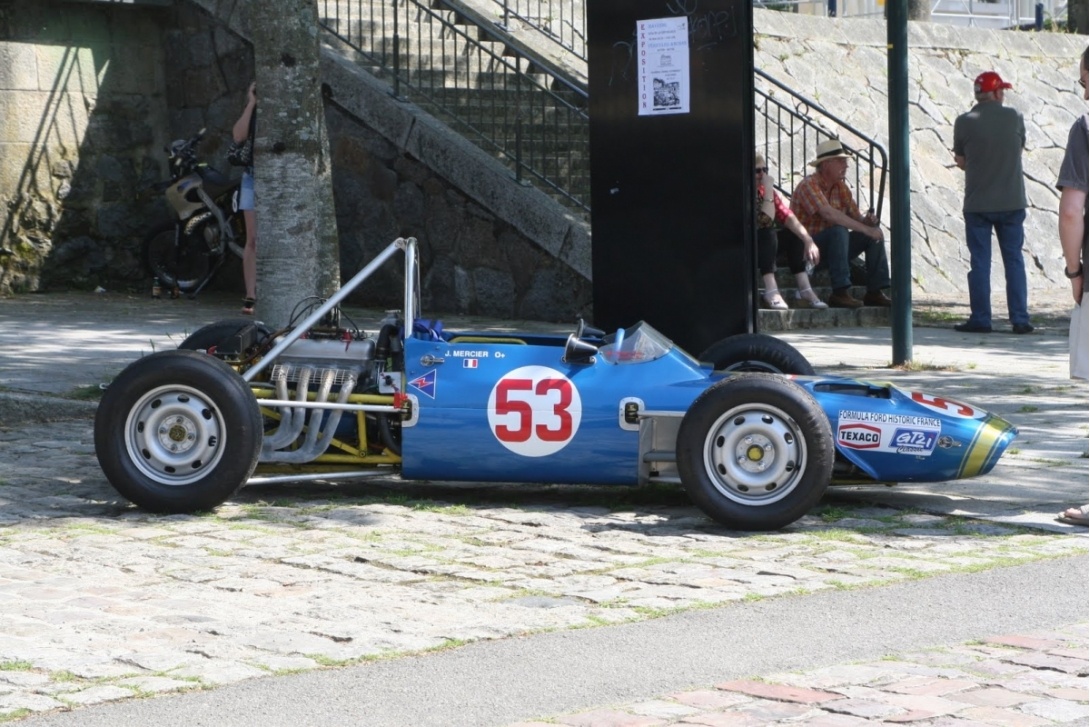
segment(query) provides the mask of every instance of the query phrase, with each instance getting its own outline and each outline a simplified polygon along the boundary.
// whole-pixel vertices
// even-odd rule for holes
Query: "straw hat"
[[[810,166],[816,167],[822,162],[830,159],[841,158],[848,158],[851,156],[843,146],[839,139],[834,138],[820,142],[817,147],[817,152],[814,160],[809,163]]]

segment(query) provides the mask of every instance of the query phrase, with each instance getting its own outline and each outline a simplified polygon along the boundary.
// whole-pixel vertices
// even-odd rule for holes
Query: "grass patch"
[[[28,716],[33,712],[29,709],[25,708],[20,708],[0,716],[0,723],[4,723],[18,721]]]
[[[70,391],[62,398],[81,401],[100,401],[104,390],[97,384],[78,386]]]
[[[942,324],[955,322],[960,320],[960,316],[950,312],[934,310],[915,310],[913,316],[914,322],[921,325],[934,324]]]
[[[11,660],[0,662],[0,672],[20,672],[33,670],[33,666],[30,662],[23,660]]]
[[[889,368],[894,370],[914,372],[938,371],[949,372],[954,372],[959,371],[957,367],[946,365],[940,365],[927,362],[913,361],[909,361],[899,365],[890,365]]]

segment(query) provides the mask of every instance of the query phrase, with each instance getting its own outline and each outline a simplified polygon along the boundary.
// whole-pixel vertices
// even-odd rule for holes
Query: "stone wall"
[[[58,47],[93,45],[93,37],[109,32],[111,63],[100,68],[98,85],[63,90],[93,112],[68,132],[59,148],[65,162],[42,165],[18,199],[25,210],[0,240],[14,253],[0,258],[0,293],[70,287],[145,290],[150,284],[141,263],[140,246],[145,231],[170,215],[161,198],[139,194],[141,188],[167,174],[163,143],[206,129],[199,157],[223,171],[232,171],[224,161],[231,128],[244,103],[244,92],[253,76],[252,53],[233,16],[223,24],[210,14],[221,12],[214,4],[181,2],[170,8],[151,10],[71,3],[64,5],[65,33],[56,32]],[[526,223],[541,216],[525,200],[537,198],[558,207],[539,192],[516,185],[504,172],[489,182],[493,209],[487,209],[464,190],[490,174],[468,171],[463,157],[444,171],[429,149],[447,155],[463,141],[438,125],[414,122],[411,106],[391,100],[386,87],[343,67],[331,68],[328,81],[349,107],[327,104],[342,270],[346,280],[398,236],[415,236],[421,244],[424,310],[554,320],[590,315],[589,244],[573,268],[563,247],[574,222],[561,225],[560,240]],[[401,279],[393,270],[384,270],[350,300],[362,306],[401,307]],[[39,45],[30,31],[35,22],[56,22],[57,13],[40,12],[36,21],[25,18],[26,37],[0,41],[0,48],[42,62],[53,50]],[[50,155],[51,142],[30,136],[3,158],[5,170],[21,168],[32,158]],[[240,261],[230,257],[212,286],[241,292]],[[26,89],[15,87],[0,98],[0,107],[22,119]],[[131,145],[103,144],[96,127],[131,132]],[[63,175],[76,166],[89,172],[73,196]],[[80,34],[93,20],[107,28],[86,39]],[[515,208],[505,221],[495,208]],[[388,106],[380,118],[371,116],[378,105]],[[110,74],[126,75],[123,88]],[[361,113],[386,134],[361,121]],[[142,76],[121,70],[143,68]],[[139,174],[118,173],[139,166]],[[462,154],[481,154],[474,146]]]
[[[916,292],[932,295],[965,295],[968,264],[961,209],[965,175],[953,164],[952,129],[955,118],[973,106],[973,79],[984,70],[995,70],[1014,87],[1006,94],[1006,104],[1022,111],[1028,134],[1024,162],[1028,203],[1025,252],[1032,314],[1034,295],[1061,295],[1066,290],[1057,232],[1058,191],[1054,187],[1070,125],[1087,108],[1077,84],[1079,56],[1087,46],[1086,36],[961,28],[941,24],[913,22],[909,24],[909,95],[913,278]],[[755,9],[755,66],[820,104],[889,149],[886,28],[882,20],[816,18]],[[1003,270],[997,247],[993,262],[993,290],[1003,292]],[[791,169],[776,170],[781,180],[806,173],[806,160],[799,159]],[[883,220],[889,224],[888,190]]]
[[[8,212],[0,240],[0,292],[66,287],[146,288],[139,252],[143,232],[167,213],[160,201],[140,195],[141,188],[165,175],[164,143],[206,127],[202,156],[222,169],[229,133],[253,70],[248,46],[229,2],[227,26],[212,19],[221,12],[217,0],[197,0],[161,8],[112,3],[18,3],[0,0],[0,110],[7,122],[0,131],[0,198]],[[331,84],[334,100],[327,109],[343,270],[346,277],[398,235],[414,235],[422,242],[427,309],[562,320],[590,309],[589,235],[577,220],[557,220],[556,204],[473,160],[473,151],[451,152],[459,143],[434,125],[411,117],[411,105],[392,100],[382,84],[359,76],[326,48],[322,78]],[[964,29],[914,22],[910,27],[913,277],[920,293],[963,295],[966,266],[960,209],[963,181],[950,152],[953,119],[971,105],[971,78],[992,67],[1015,85],[1007,102],[1025,113],[1029,135],[1026,162],[1030,210],[1026,234],[1031,289],[1052,292],[1060,282],[1054,182],[1068,128],[1084,104],[1076,92],[1077,57],[1086,43],[1085,37]],[[755,60],[757,65],[887,145],[885,24],[876,20],[812,18],[755,9]],[[390,285],[370,286],[361,304],[391,306],[399,302],[387,294],[400,284],[391,278]],[[241,276],[235,261],[219,275],[218,286],[238,291]],[[804,173],[805,159],[778,174]],[[996,262],[995,285],[1001,290],[1001,266]]]
[[[69,4],[62,13],[50,3],[0,2],[0,153],[0,202],[7,213],[0,234],[0,292],[35,290],[55,284],[86,286],[141,277],[137,239],[148,223],[147,205],[137,198],[140,189],[159,175],[155,152],[165,142],[165,106],[162,52],[159,39],[162,9]]]

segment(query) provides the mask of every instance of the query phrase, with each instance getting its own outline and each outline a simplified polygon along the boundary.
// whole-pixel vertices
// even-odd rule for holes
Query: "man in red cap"
[[[954,327],[961,332],[988,333],[992,331],[991,292],[991,233],[995,230],[1005,270],[1008,314],[1014,334],[1032,333],[1027,306],[1027,286],[1023,251],[1026,198],[1021,155],[1025,145],[1025,127],[1022,114],[1015,109],[1003,106],[1004,91],[1012,87],[993,71],[979,74],[974,83],[976,105],[968,112],[959,116],[954,123],[954,155],[957,166],[965,171],[965,194],[963,208],[967,244],[970,255],[968,282],[971,313],[967,321]]]

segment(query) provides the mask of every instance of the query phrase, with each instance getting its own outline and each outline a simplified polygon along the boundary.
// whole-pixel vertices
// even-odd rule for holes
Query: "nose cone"
[[[1018,435],[1018,429],[1005,420],[995,415],[988,415],[982,422],[966,454],[959,477],[971,477],[990,472],[1006,450]]]

